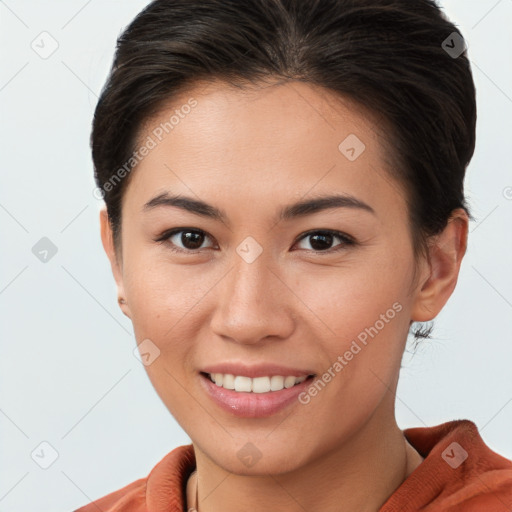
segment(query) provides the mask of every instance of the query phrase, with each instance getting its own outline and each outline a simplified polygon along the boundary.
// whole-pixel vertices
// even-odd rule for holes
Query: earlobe
[[[462,209],[456,209],[452,214],[444,230],[439,234],[432,238],[429,250],[428,275],[419,282],[416,296],[411,313],[411,320],[417,322],[426,322],[435,318],[444,306],[453,292],[457,282],[461,263],[467,247],[468,219],[467,213]]]
[[[109,260],[117,288],[118,300],[119,305],[123,313],[129,318],[131,318],[131,314],[128,305],[124,288],[122,266],[118,260],[117,254],[116,254],[112,231],[106,208],[104,206],[100,211],[100,228],[102,244]]]

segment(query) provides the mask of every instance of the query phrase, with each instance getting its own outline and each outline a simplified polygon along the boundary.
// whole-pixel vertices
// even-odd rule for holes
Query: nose
[[[216,308],[212,318],[211,325],[213,332],[224,339],[248,345],[288,338],[294,332],[297,313],[293,310],[299,307],[300,302],[289,288],[277,269],[270,267],[266,258],[262,255],[249,264],[241,258],[236,257],[234,266],[217,287]]]

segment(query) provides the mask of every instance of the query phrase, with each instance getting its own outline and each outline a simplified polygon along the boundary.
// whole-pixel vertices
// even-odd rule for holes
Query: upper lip
[[[313,371],[306,369],[287,367],[270,363],[248,366],[240,363],[230,362],[226,362],[208,366],[202,369],[201,372],[212,374],[218,373],[225,374],[231,374],[237,376],[244,376],[252,378],[277,375],[282,376],[295,376],[297,377],[315,375]]]

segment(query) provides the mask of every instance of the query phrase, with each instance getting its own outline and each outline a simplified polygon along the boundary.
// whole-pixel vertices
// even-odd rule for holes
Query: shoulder
[[[120,489],[90,503],[76,510],[75,512],[96,512],[99,510],[106,512],[120,512],[126,510],[132,512],[146,512],[145,501],[146,478],[142,478],[131,483]]]
[[[442,510],[448,512],[479,512],[483,510],[487,512],[509,512],[512,508],[512,461],[494,452],[483,440],[475,424],[468,420],[456,420],[432,427],[405,429],[404,436],[425,459],[391,496],[382,508],[381,512],[424,510]]]
[[[192,444],[178,447],[167,454],[151,471],[147,477],[139,479],[74,511],[75,512],[96,512],[100,510],[104,512],[146,512],[150,510],[154,512],[161,510],[172,512],[176,510],[181,512],[184,501],[184,487],[186,480],[195,467],[195,458]]]

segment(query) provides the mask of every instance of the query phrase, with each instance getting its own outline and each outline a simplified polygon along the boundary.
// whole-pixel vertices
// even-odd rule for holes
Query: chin
[[[205,445],[200,445],[194,441],[194,446],[200,449],[216,465],[233,474],[244,476],[260,476],[277,475],[296,470],[307,462],[305,449],[298,450],[294,447],[301,443],[292,442],[287,443],[283,440],[276,439],[274,443],[266,440],[252,442],[246,437],[242,440],[238,441],[231,439],[228,445],[224,446],[217,445],[209,447],[207,443],[211,440],[211,436]],[[277,442],[278,446],[273,445]]]

